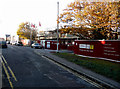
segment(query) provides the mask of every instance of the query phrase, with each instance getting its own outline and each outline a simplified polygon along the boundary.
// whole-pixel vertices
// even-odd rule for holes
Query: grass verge
[[[52,53],[55,55],[65,59],[78,65],[82,66],[95,72],[99,74],[103,75],[112,79],[120,83],[120,64],[118,63],[116,63],[108,61],[97,59],[93,58],[81,57],[74,54],[66,53]]]

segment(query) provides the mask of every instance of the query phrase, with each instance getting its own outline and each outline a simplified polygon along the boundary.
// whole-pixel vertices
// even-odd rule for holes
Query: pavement
[[[34,52],[39,55],[42,56],[44,56],[53,61],[60,64],[61,65],[66,67],[67,68],[68,68],[73,71],[79,74],[84,76],[89,79],[91,79],[91,80],[96,82],[102,85],[103,86],[104,86],[110,89],[111,88],[116,89],[120,89],[120,83],[117,82],[111,79],[96,73],[92,71],[82,67],[83,66],[80,66],[68,61],[63,58],[61,58],[52,54],[53,53],[58,52],[56,50],[42,49],[36,49]],[[60,53],[67,53],[65,52],[69,53],[73,53],[73,51],[65,50],[59,50]]]

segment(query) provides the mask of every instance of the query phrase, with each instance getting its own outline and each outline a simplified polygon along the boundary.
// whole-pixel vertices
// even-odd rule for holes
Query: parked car
[[[10,41],[5,42],[8,44],[10,44]]]
[[[9,44],[13,45],[16,45],[16,42],[12,42]]]
[[[31,48],[43,48],[42,45],[41,45],[38,43],[33,43],[31,46]]]
[[[19,42],[14,45],[18,46],[23,46],[22,42]]]
[[[6,41],[0,41],[0,48],[7,48],[7,46]]]

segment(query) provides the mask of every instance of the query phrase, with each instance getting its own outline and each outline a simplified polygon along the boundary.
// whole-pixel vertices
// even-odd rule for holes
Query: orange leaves
[[[68,6],[67,9],[64,9],[65,13],[64,11],[60,16],[61,22],[65,22],[70,23],[68,22],[74,23],[76,23],[72,21],[75,21],[75,19],[80,18],[81,18],[79,11],[80,12],[81,9],[82,11],[83,5],[78,1],[75,2],[71,2]],[[76,20],[76,21],[77,21],[78,20]]]
[[[90,25],[93,25],[97,27],[102,27],[112,25],[112,23],[107,24],[109,23],[107,22],[109,22],[113,21],[111,22],[115,21],[115,16],[117,13],[116,14],[117,8],[115,7],[116,6],[111,3],[95,2],[97,3],[92,3],[92,4],[88,6],[90,7],[86,7],[83,13],[84,13],[84,18],[90,20],[91,21]],[[116,22],[117,24],[117,20],[116,18]],[[111,6],[112,4],[112,8]]]
[[[31,29],[30,28],[30,24],[27,23],[29,22],[24,22],[26,23],[21,23],[19,26],[18,30],[17,31],[17,36],[18,34],[20,38],[29,39],[30,37]],[[37,34],[37,31],[32,31],[32,38],[34,39]]]
[[[60,17],[62,23],[63,22],[69,24],[69,26],[72,26],[76,28],[84,27],[99,28],[103,28],[101,27],[109,29],[111,27],[116,27],[120,26],[120,18],[119,14],[120,12],[119,7],[120,9],[120,3],[118,2],[110,2],[112,3],[104,2],[89,2],[85,1],[81,2],[81,0],[76,0],[76,1],[69,4],[67,8],[67,9],[63,10],[66,11],[62,13]],[[72,30],[72,33],[79,32],[83,32],[83,30],[76,31],[79,29],[75,30],[74,28],[74,30],[70,28],[70,29],[67,28],[63,31],[68,32],[70,31],[68,30]],[[91,29],[84,29],[85,31],[89,30]],[[69,31],[66,31],[67,30]]]

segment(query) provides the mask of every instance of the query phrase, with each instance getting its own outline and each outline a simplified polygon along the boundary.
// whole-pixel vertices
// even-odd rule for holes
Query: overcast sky
[[[62,10],[66,8],[69,3],[75,1],[73,0],[0,0],[0,37],[5,37],[5,34],[16,35],[16,32],[18,28],[20,23],[30,21],[28,22],[32,22],[32,23],[37,25],[38,27],[40,21],[41,23],[41,27],[37,28],[40,30],[46,30],[51,28],[55,28],[56,27],[57,11],[57,2],[59,1],[60,8],[60,12],[61,14]]]

